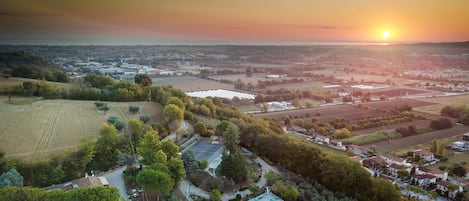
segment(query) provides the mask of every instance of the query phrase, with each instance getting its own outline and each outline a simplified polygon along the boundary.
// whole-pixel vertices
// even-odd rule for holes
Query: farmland
[[[131,114],[128,110],[129,105],[134,105],[142,107],[139,114],[148,114],[152,116],[152,121],[160,119],[161,107],[159,104],[151,102],[147,103],[141,102],[125,102],[127,103],[107,102],[110,109],[108,112],[98,111],[92,101],[56,100],[39,100],[25,101],[25,98],[18,98],[14,97],[13,101],[25,104],[13,104],[7,103],[8,97],[0,97],[0,137],[0,146],[8,157],[13,157],[29,161],[34,161],[43,158],[48,155],[61,153],[65,150],[74,148],[82,138],[90,137],[95,138],[98,134],[99,127],[111,116],[119,117],[122,120],[132,118],[139,115]]]
[[[433,103],[435,104],[415,108],[414,110],[422,112],[425,112],[433,114],[440,114],[441,109],[445,106],[457,106],[464,105],[469,106],[469,95],[465,94],[467,95],[449,96],[444,97],[426,98],[419,99],[417,100],[424,101]]]
[[[8,86],[18,85],[28,81],[31,82],[35,83],[36,82],[41,82],[40,80],[32,79],[25,78],[11,77],[7,79],[3,78],[0,77],[0,85],[1,87]],[[71,85],[67,83],[44,81],[45,82],[48,84],[54,85],[60,87],[68,87]]]
[[[332,106],[327,106],[314,108],[310,108],[297,110],[281,111],[277,112],[263,113],[254,114],[255,117],[262,118],[274,118],[281,119],[285,116],[289,115],[295,118],[306,119],[310,119],[315,118],[320,121],[326,121],[333,120],[338,117],[343,118],[347,120],[356,120],[361,118],[380,115],[385,113],[379,111],[373,110],[369,110],[363,109],[349,105],[336,105]]]
[[[174,88],[178,88],[187,91],[209,90],[210,89],[234,89],[233,85],[205,79],[200,78],[191,76],[187,76],[183,77],[175,77],[161,78],[157,78],[153,79],[153,86],[170,85],[174,87]]]
[[[459,135],[466,132],[469,132],[469,127],[465,126],[455,126],[448,129],[439,130],[422,134],[412,136],[395,140],[389,141],[391,142],[385,141],[366,145],[369,147],[376,147],[376,149],[384,152],[389,151],[400,149],[424,143],[430,142],[435,139],[441,139]]]

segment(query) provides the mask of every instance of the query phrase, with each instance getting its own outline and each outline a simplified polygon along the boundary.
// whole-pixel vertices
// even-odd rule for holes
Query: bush
[[[141,121],[145,123],[147,123],[151,120],[151,116],[149,115],[142,115],[139,117],[140,121]]]
[[[450,128],[454,125],[453,124],[450,119],[446,118],[439,118],[441,119],[433,120],[431,121],[430,128],[437,130],[445,129]]]
[[[137,106],[134,106],[132,105],[130,106],[129,107],[129,112],[134,113],[134,114],[140,111],[138,110],[141,109]]]

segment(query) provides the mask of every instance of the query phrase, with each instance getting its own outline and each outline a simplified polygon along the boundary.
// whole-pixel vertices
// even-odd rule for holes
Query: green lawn
[[[346,142],[358,145],[370,144],[371,143],[382,141],[390,139],[396,139],[404,137],[401,134],[394,131],[386,132],[380,131],[375,133],[370,134],[360,135],[354,136],[343,140],[343,142]]]

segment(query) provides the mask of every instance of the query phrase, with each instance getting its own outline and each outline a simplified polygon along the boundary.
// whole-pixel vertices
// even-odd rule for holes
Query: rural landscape
[[[355,1],[216,1],[212,0],[194,1],[51,1],[21,0],[0,2],[0,154],[0,201],[469,201],[469,37],[468,1],[456,0],[450,2],[431,0],[379,2],[369,0]]]

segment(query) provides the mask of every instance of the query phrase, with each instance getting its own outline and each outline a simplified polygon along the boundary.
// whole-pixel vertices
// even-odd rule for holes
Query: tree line
[[[58,68],[53,64],[39,57],[33,56],[24,52],[11,52],[9,53],[0,53],[0,64],[1,74],[5,77],[17,77],[37,79],[44,79],[48,81],[63,82],[68,82],[69,80],[68,75],[63,71]]]

